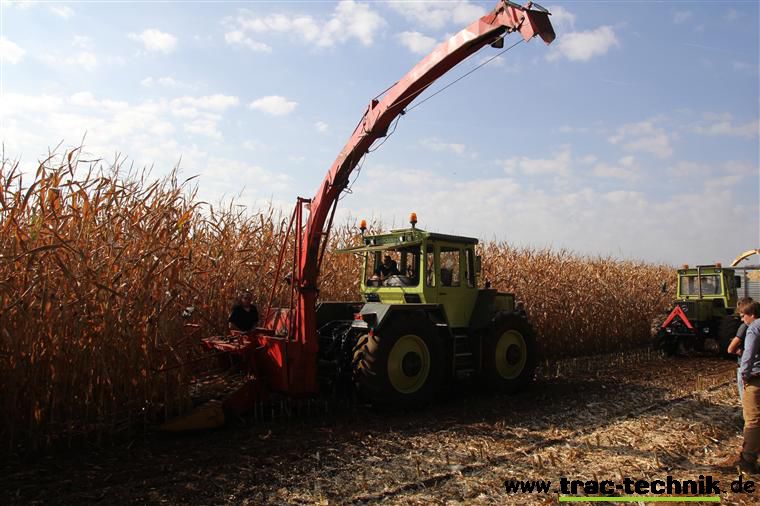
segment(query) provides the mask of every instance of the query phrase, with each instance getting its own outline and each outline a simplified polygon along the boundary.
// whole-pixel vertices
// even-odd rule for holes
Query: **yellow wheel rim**
[[[496,369],[500,376],[505,379],[514,379],[518,377],[525,367],[527,360],[527,346],[524,338],[521,333],[515,330],[508,330],[500,336],[495,348],[495,363]]]
[[[430,370],[431,363],[429,350],[426,344],[418,335],[408,334],[399,338],[390,350],[387,367],[389,380],[395,390],[404,394],[410,394],[416,392],[426,383]]]

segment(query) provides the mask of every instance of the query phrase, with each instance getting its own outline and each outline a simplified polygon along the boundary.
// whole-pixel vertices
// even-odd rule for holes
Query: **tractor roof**
[[[696,276],[698,271],[702,275],[718,274],[725,271],[730,273],[734,271],[734,269],[729,267],[730,268],[723,267],[719,265],[701,265],[696,267],[688,268],[689,267],[678,269],[678,275]]]
[[[477,244],[479,239],[469,237],[444,234],[432,232],[428,232],[419,228],[394,229],[387,233],[366,236],[364,239],[365,244],[372,244],[373,239],[375,243],[382,243],[382,240],[387,238],[392,240],[395,238],[403,237],[407,240],[421,241],[422,240],[436,240],[469,244]]]
[[[408,247],[420,245],[424,241],[441,241],[465,244],[477,244],[479,240],[475,238],[428,232],[418,228],[408,228],[404,229],[392,230],[391,232],[372,235],[367,235],[363,237],[364,244],[361,246],[343,249],[338,251],[340,253],[353,253],[373,251],[380,251],[388,249]]]

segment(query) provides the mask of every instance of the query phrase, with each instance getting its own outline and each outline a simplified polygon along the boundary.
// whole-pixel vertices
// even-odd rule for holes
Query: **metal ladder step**
[[[464,333],[454,333],[454,362],[453,366],[457,377],[469,376],[476,371],[475,370],[474,356],[470,344],[470,338],[468,334]]]

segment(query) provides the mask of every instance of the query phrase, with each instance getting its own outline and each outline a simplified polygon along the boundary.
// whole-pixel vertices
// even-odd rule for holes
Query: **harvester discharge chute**
[[[317,395],[326,374],[345,375],[347,367],[357,369],[371,363],[388,380],[373,387],[364,382],[365,390],[386,391],[388,399],[369,399],[379,403],[395,398],[410,399],[419,397],[415,385],[427,393],[438,386],[427,383],[470,369],[482,376],[514,386],[532,373],[533,334],[522,313],[516,310],[513,296],[477,287],[473,239],[431,235],[414,228],[399,232],[401,238],[410,233],[419,243],[416,256],[409,256],[408,271],[417,273],[416,299],[396,295],[393,289],[409,292],[410,287],[389,287],[381,296],[363,281],[363,300],[355,303],[317,303],[319,272],[338,199],[348,185],[350,174],[376,141],[386,136],[392,122],[437,79],[484,46],[503,47],[504,36],[517,31],[525,42],[537,36],[549,45],[555,38],[548,11],[531,2],[524,6],[505,0],[500,0],[492,10],[441,44],[382,95],[372,101],[312,199],[298,198],[287,235],[280,249],[276,279],[280,279],[286,246],[293,236],[295,247],[292,272],[288,277],[291,305],[285,308],[272,308],[277,286],[272,288],[261,328],[233,339],[205,339],[208,348],[237,355],[249,372],[250,380],[219,406],[166,425],[164,429],[179,430],[219,425],[224,413],[242,413],[274,392],[295,398]],[[419,274],[429,256],[433,263],[430,267],[435,286],[426,285]],[[455,269],[461,286],[442,287],[446,272]],[[440,262],[450,262],[455,255],[458,265],[441,269]],[[456,306],[453,299],[470,304],[466,311]],[[365,251],[365,264],[375,260],[375,255]],[[469,359],[473,367],[463,367]]]

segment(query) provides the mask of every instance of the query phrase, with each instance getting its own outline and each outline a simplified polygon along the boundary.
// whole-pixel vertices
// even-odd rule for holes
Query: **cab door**
[[[452,243],[440,243],[436,245],[438,293],[438,302],[444,306],[451,327],[464,327],[468,326],[477,295],[477,288],[475,282],[473,247],[467,245]]]

